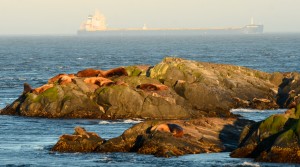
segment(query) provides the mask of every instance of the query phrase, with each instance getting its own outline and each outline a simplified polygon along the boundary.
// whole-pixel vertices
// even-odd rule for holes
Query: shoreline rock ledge
[[[52,147],[51,151],[64,152],[95,152],[99,153],[110,152],[135,152],[141,154],[150,154],[159,157],[166,157],[179,156],[187,154],[208,153],[227,151],[231,151],[237,147],[239,135],[243,127],[254,122],[252,121],[242,120],[235,118],[197,118],[199,119],[185,120],[161,120],[147,121],[139,123],[128,129],[124,133],[118,137],[106,140],[102,138],[95,133],[85,131],[85,129],[81,127],[75,127],[75,133],[71,135],[65,134],[61,136],[56,144]],[[177,128],[180,132],[176,131]]]
[[[131,118],[154,119],[183,119],[198,118],[203,116],[222,117],[233,117],[229,109],[237,108],[272,109],[280,107],[285,107],[292,104],[294,98],[300,91],[296,85],[300,78],[298,73],[267,73],[238,66],[230,65],[199,62],[170,57],[165,57],[163,61],[153,67],[142,65],[121,67],[105,71],[98,69],[87,69],[80,71],[75,74],[60,74],[49,79],[48,83],[37,88],[31,88],[29,84],[24,84],[24,92],[12,103],[0,111],[0,114],[36,117],[59,118],[82,118],[105,119],[122,119]]]

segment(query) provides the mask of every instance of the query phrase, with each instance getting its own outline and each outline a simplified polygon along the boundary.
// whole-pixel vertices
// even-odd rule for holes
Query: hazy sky
[[[138,27],[142,27],[145,22],[151,28],[183,27],[191,28],[200,27],[238,27],[249,23],[252,16],[255,18],[256,23],[261,23],[265,25],[265,32],[300,32],[300,0],[0,0],[0,34],[75,34],[81,24],[86,18],[88,14],[93,14],[95,9],[99,9],[107,18],[108,27],[119,28]]]

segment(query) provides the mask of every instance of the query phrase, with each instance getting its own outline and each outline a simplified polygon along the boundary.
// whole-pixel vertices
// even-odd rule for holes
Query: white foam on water
[[[269,110],[265,110],[251,109],[240,108],[236,109],[232,109],[229,111],[233,113],[242,112],[256,112],[260,113],[267,112],[272,112],[277,113],[284,112],[288,109],[283,109]]]
[[[144,121],[141,119],[126,119],[124,120],[109,121],[103,120],[98,123],[100,124],[134,124],[139,123]]]
[[[260,167],[261,166],[257,163],[251,162],[246,162],[248,161],[244,162],[243,161],[242,166],[256,167]]]

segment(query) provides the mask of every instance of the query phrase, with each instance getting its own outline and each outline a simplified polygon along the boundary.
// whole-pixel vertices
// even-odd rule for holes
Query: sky
[[[89,14],[93,14],[95,9],[99,9],[105,16],[107,20],[108,27],[115,28],[133,28],[142,27],[145,23],[148,28],[196,28],[219,27],[240,27],[250,23],[251,17],[254,17],[255,23],[259,23],[264,24],[265,32],[300,32],[300,0],[0,0],[0,35],[13,35],[44,34],[75,34],[79,28],[81,23],[85,20]]]

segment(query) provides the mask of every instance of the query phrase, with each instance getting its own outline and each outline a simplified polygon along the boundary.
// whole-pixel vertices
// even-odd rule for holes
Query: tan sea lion
[[[79,77],[96,77],[100,75],[101,77],[102,75],[103,70],[102,72],[102,70],[98,70],[90,68],[77,72],[76,76]]]
[[[176,124],[158,124],[160,125],[153,126],[150,131],[152,132],[155,131],[168,132],[172,133],[174,137],[182,137],[184,133],[183,132],[183,128],[180,126]]]
[[[159,84],[154,84],[148,83],[150,84],[141,84],[136,87],[139,89],[140,89],[148,91],[157,91],[166,90],[169,88],[165,85]]]
[[[86,132],[85,128],[79,127],[81,126],[77,126],[74,128],[75,132],[74,135],[78,135],[82,137],[84,136],[88,138],[90,138],[89,134]]]
[[[114,83],[112,80],[102,77],[92,77],[88,78],[86,78],[85,77],[84,82],[87,83],[95,84],[101,87],[102,86],[108,86]]]
[[[33,90],[32,92],[36,94],[38,94],[42,93],[48,89],[53,87],[55,85],[51,84],[46,84],[42,86],[34,89]]]
[[[61,76],[63,77],[59,78],[58,82],[60,85],[64,85],[72,82],[72,80],[74,77],[75,76],[64,75],[66,76]]]
[[[75,76],[74,74],[59,74],[53,77],[48,80],[48,84],[49,84],[53,83],[58,82],[63,78],[66,78],[64,79],[65,81],[67,76],[68,77],[72,79],[76,77]]]

